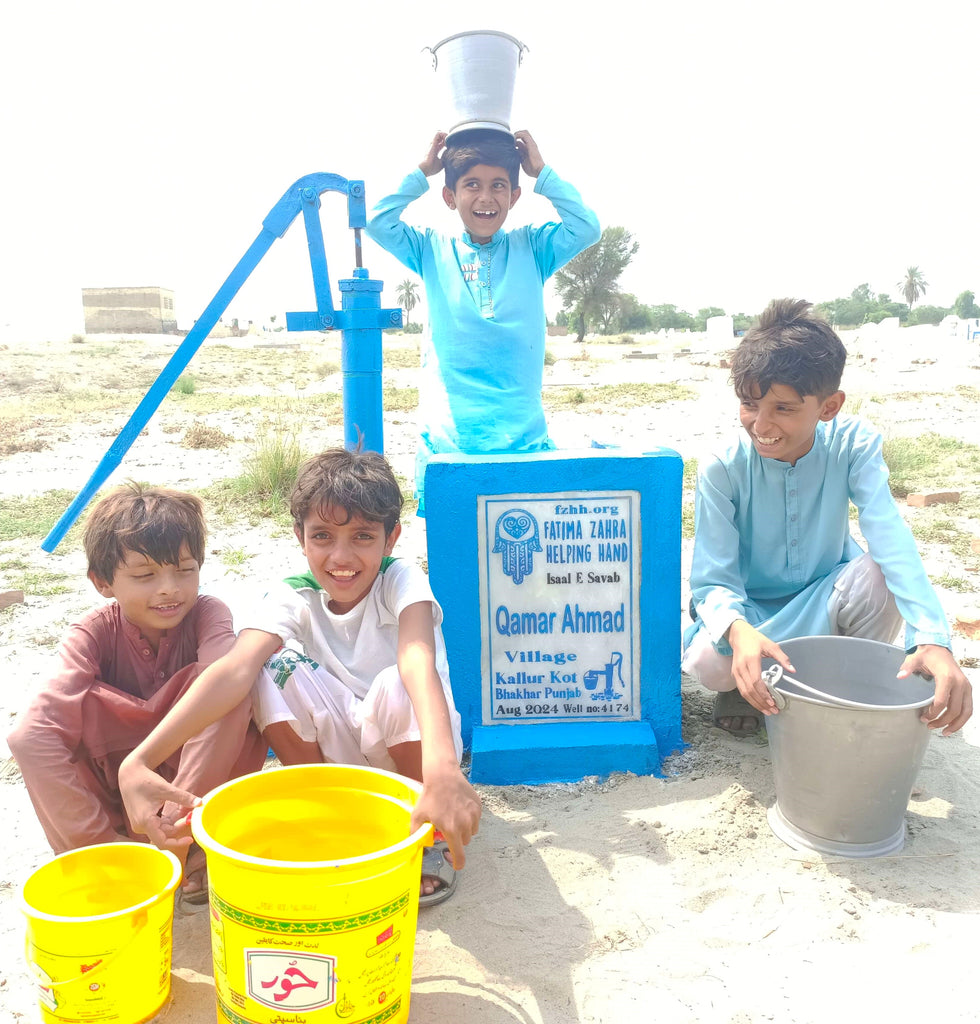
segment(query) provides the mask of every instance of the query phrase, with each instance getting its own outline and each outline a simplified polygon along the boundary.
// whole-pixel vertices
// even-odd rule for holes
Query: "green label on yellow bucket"
[[[431,834],[425,828],[409,836],[409,818],[420,787],[413,782],[375,769],[330,765],[284,768],[244,777],[217,789],[194,814],[194,835],[208,853],[212,942],[219,1017],[235,1024],[301,1024],[319,1018],[321,1013],[357,1024],[407,1021],[421,873],[422,842]],[[266,857],[235,851],[233,843],[265,852]],[[271,859],[269,855],[292,853],[296,860]],[[262,836],[256,833],[255,822],[266,822]],[[315,859],[322,850],[338,860]]]
[[[311,911],[317,887],[306,878],[305,887],[315,894],[304,899],[256,899],[248,910],[221,897],[218,890],[223,880],[212,869],[212,944],[215,957],[215,983],[221,1011],[234,1024],[263,1024],[299,1021],[303,1014],[335,1005],[337,1016],[357,1021],[399,1020],[398,1011],[410,990],[418,901],[418,884],[384,903],[336,918],[302,918]],[[285,896],[292,887],[277,883],[278,896]],[[417,856],[413,873],[422,870]],[[333,896],[344,900],[345,893],[334,891]]]

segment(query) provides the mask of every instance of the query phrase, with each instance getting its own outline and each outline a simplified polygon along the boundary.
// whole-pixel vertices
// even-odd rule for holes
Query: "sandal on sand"
[[[181,906],[197,907],[206,906],[209,901],[209,886],[205,854],[196,843],[191,846],[187,860],[187,865],[177,897]],[[197,883],[195,888],[188,889],[184,887],[189,883]]]
[[[763,714],[746,701],[736,688],[729,691],[719,692],[714,701],[712,717],[713,724],[734,736],[740,738],[755,735],[763,725]],[[741,724],[737,727],[732,724],[736,721]],[[728,721],[727,725],[722,723]]]
[[[202,871],[200,877],[201,884],[200,888],[187,891],[181,888],[178,892],[178,899],[182,905],[194,907],[206,906],[209,901],[209,891],[207,873]]]
[[[419,896],[419,907],[430,907],[447,900],[455,890],[457,883],[457,874],[445,855],[448,850],[448,844],[443,840],[437,840],[434,845],[423,848],[422,868],[421,873],[422,877],[436,880],[440,884],[432,893]]]

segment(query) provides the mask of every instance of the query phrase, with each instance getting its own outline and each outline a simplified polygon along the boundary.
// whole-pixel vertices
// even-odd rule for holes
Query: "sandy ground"
[[[637,1021],[817,1024],[936,1016],[945,1021],[977,1020],[979,1002],[975,978],[980,882],[980,732],[975,721],[953,739],[932,738],[907,815],[908,842],[899,854],[865,861],[794,851],[771,834],[765,812],[774,802],[773,771],[765,736],[739,741],[712,727],[710,696],[685,682],[682,688],[684,750],[665,760],[662,777],[614,776],[567,785],[482,787],[485,815],[455,896],[447,903],[420,913],[410,1020],[415,1024],[458,1022],[542,1024]],[[642,379],[680,382],[697,389],[699,401],[644,409],[593,408],[552,413],[553,436],[564,447],[586,446],[592,438],[644,449],[662,444],[699,458],[736,423],[725,371],[705,340],[660,343],[661,359],[629,361],[610,349],[594,362],[562,358],[548,371],[548,386]],[[866,407],[864,411],[892,433],[939,432],[980,444],[977,406],[952,395],[954,385],[980,386],[980,353],[922,330],[904,332],[884,349],[875,336],[844,336],[852,356],[845,381],[852,407],[873,394],[905,396]],[[44,675],[58,636],[68,622],[99,599],[84,581],[80,552],[44,555],[33,541],[7,541],[0,556],[75,574],[77,587],[0,611],[0,736]],[[27,1023],[39,1019],[35,993],[23,963],[23,922],[17,903],[17,888],[50,855],[17,771],[0,739],[0,814],[5,825],[0,886],[0,943],[4,952],[0,999],[3,1020]],[[85,421],[38,452],[22,452],[0,459],[0,496],[81,486],[119,426]],[[302,564],[293,540],[261,524],[213,530],[202,588],[235,601],[250,580],[274,577]],[[215,1014],[207,913],[176,914],[172,999],[157,1019],[172,1024],[200,1024]],[[122,467],[122,475],[190,489],[230,472],[236,454],[188,451],[152,424]],[[387,417],[387,448],[397,470],[409,476],[413,441],[410,415]],[[922,548],[931,576],[949,573],[976,581],[977,557],[968,565],[940,545]],[[403,533],[402,555],[423,558],[425,533],[414,519]],[[978,594],[940,591],[950,619],[978,604]],[[247,572],[225,566],[217,554],[232,547],[248,551]],[[980,642],[958,637],[956,653],[975,666]],[[235,434],[232,417],[207,419]],[[336,427],[323,431],[323,445],[340,437]],[[556,350],[573,356],[575,348],[563,341]]]

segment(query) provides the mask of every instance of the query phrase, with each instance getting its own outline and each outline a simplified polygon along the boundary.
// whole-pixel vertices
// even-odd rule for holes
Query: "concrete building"
[[[177,327],[173,290],[150,286],[142,287],[82,288],[85,333],[177,333]]]

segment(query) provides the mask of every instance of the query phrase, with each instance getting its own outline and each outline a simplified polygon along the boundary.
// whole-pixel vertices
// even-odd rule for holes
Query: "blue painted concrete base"
[[[499,726],[474,726],[472,736],[471,781],[493,785],[534,784],[549,782],[574,782],[593,775],[606,776],[615,771],[625,771],[640,775],[660,775],[660,756],[654,730],[648,721],[606,722],[537,724],[532,728]]]

